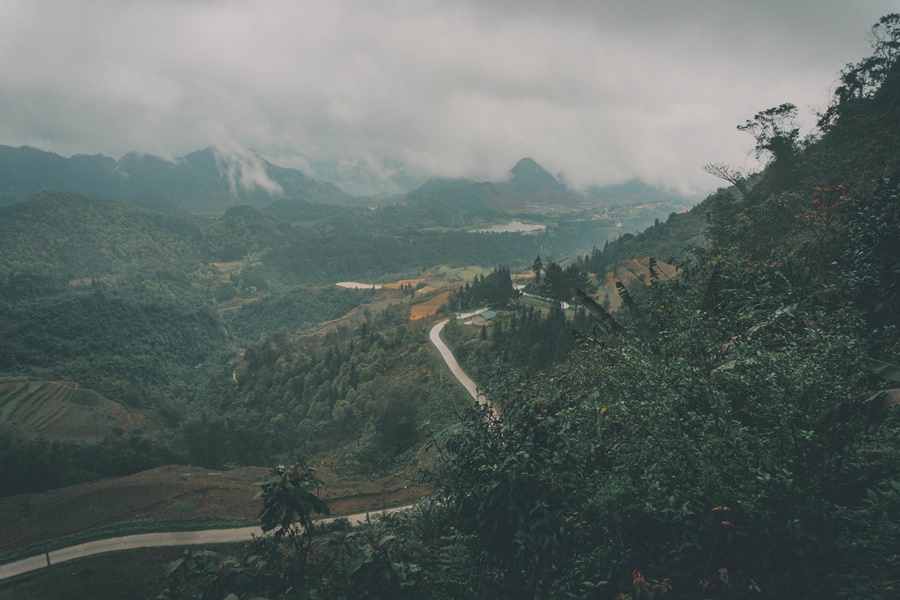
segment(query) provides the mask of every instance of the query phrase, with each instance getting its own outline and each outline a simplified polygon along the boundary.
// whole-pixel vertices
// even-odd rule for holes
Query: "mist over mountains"
[[[75,155],[69,158],[31,147],[0,146],[0,206],[17,203],[46,190],[63,190],[130,202],[157,209],[177,209],[204,216],[217,216],[233,205],[265,206],[275,201],[293,201],[340,206],[360,206],[406,202],[414,206],[456,208],[488,212],[522,210],[535,206],[552,207],[603,205],[683,200],[682,196],[635,180],[619,185],[592,189],[585,192],[573,190],[530,158],[523,158],[512,168],[506,182],[484,182],[458,178],[452,179],[434,178],[405,195],[355,198],[330,182],[317,180],[296,169],[277,166],[253,151],[230,151],[209,147],[174,160],[132,151],[118,160],[102,155]]]
[[[353,204],[353,198],[331,183],[317,181],[294,169],[277,167],[252,152],[228,153],[209,147],[173,161],[155,156],[132,152],[117,160],[101,155],[78,155],[68,158],[33,148],[0,146],[0,205],[7,205],[24,200],[43,190],[64,190],[133,202],[148,197],[159,197],[183,209],[200,214],[221,213],[228,207],[239,204],[265,205],[282,196],[299,197],[311,202],[341,205]]]

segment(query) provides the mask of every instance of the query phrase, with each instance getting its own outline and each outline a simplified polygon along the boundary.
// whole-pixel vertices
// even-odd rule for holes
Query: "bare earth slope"
[[[189,466],[170,465],[127,476],[72,486],[37,494],[27,494],[0,499],[0,552],[111,524],[143,519],[169,519],[209,516],[255,519],[261,503],[252,499],[258,490],[253,484],[264,479],[269,469],[258,467],[247,467],[221,472]],[[326,486],[320,492],[334,514],[345,514],[402,504],[424,495],[428,490],[412,483],[405,472],[371,481],[342,481],[325,466],[320,466],[318,476]]]

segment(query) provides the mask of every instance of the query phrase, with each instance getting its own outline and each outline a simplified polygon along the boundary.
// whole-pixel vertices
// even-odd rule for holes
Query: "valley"
[[[482,132],[462,158],[406,149],[407,160],[369,156],[318,162],[269,146],[301,171],[216,135],[221,144],[173,158],[143,153],[62,155],[28,146],[0,146],[0,598],[157,598],[164,600],[283,598],[618,598],[894,598],[900,588],[900,388],[900,172],[900,14],[890,13],[870,29],[871,55],[840,70],[827,106],[809,118],[790,102],[749,113],[737,129],[759,162],[753,167],[708,162],[701,170],[728,185],[701,199],[680,193],[693,178],[670,171],[708,132],[688,128],[677,115],[715,112],[708,101],[689,110],[638,110],[646,123],[618,137],[572,117],[597,156],[566,155],[575,167],[551,172],[527,155],[498,177],[491,143],[531,149],[531,138],[560,150],[575,138],[542,136],[538,115],[565,95],[566,113],[597,102],[597,90],[549,87],[513,104],[537,125],[526,133],[500,117],[462,108],[481,94],[434,97],[481,121]],[[366,104],[327,102],[329,115],[342,123],[338,146],[365,129]],[[381,179],[386,191],[356,197],[316,172]],[[505,57],[525,72],[537,63],[555,72],[563,61],[525,52]],[[672,187],[629,178],[648,164]],[[680,144],[666,146],[660,114],[679,131]],[[394,111],[416,124],[416,112],[392,96]],[[451,130],[428,131],[444,145],[455,142]],[[529,81],[512,77],[504,87],[512,95]],[[180,102],[178,94],[157,101],[168,111]],[[333,89],[358,80],[343,70]],[[399,136],[371,133],[389,148]],[[637,146],[650,148],[636,169]]]

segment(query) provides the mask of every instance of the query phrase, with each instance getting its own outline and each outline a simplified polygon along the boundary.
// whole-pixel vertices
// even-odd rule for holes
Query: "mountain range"
[[[341,205],[355,205],[354,198],[333,184],[312,179],[298,170],[276,166],[252,152],[226,152],[210,147],[175,160],[131,152],[117,161],[104,155],[75,155],[70,158],[33,148],[0,146],[0,206],[19,202],[45,190],[63,190],[142,204],[163,200],[182,209],[201,215],[221,214],[230,206],[245,204],[263,206],[280,197],[298,198],[315,203]]]
[[[354,197],[329,182],[317,180],[296,169],[276,166],[253,151],[224,151],[210,146],[173,160],[133,151],[118,160],[102,155],[77,154],[69,158],[27,146],[17,148],[0,145],[0,206],[14,204],[47,190],[61,190],[126,201],[166,212],[183,211],[203,216],[219,216],[232,206],[244,204],[261,207],[277,201],[340,206],[360,206],[403,202],[423,208],[463,209],[474,212],[491,213],[565,207],[685,200],[677,194],[633,180],[623,184],[580,192],[570,188],[531,158],[523,158],[512,168],[507,181],[483,182],[467,179],[432,178],[408,194],[382,197]]]

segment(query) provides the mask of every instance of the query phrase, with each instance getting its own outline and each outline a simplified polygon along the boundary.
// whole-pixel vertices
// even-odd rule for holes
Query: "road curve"
[[[103,553],[150,547],[183,546],[224,543],[243,543],[266,534],[257,526],[240,528],[177,532],[162,532],[131,535],[92,541],[48,552],[0,565],[0,581],[19,575],[76,559]],[[487,398],[478,392],[476,384],[462,369],[450,350],[440,338],[440,333],[447,324],[446,318],[431,329],[429,336],[453,375],[458,379],[473,399],[482,404],[489,404]],[[369,514],[393,513],[411,508],[413,503],[376,512],[367,512],[317,519],[317,524],[327,524],[339,518],[345,518],[353,525],[364,523]],[[458,316],[468,318],[483,311]]]
[[[472,398],[481,403],[484,396],[479,394],[475,383],[462,369],[449,348],[444,343],[440,337],[440,333],[447,324],[449,320],[445,319],[434,326],[431,330],[429,335],[432,343],[433,343],[451,372],[463,386]]]
[[[5,564],[0,565],[0,581],[22,574],[77,559],[104,553],[140,548],[250,542],[253,538],[266,535],[258,525],[251,527],[194,531],[146,533],[92,541],[48,552]],[[364,522],[369,514],[388,514],[411,508],[411,504],[377,511],[317,519],[316,524],[323,525],[328,524],[337,519],[346,519],[354,526]]]

